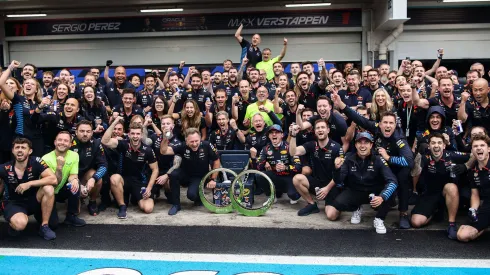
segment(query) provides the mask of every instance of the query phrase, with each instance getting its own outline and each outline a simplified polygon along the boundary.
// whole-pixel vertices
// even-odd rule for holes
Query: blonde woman
[[[378,88],[374,93],[372,99],[372,103],[370,108],[371,118],[373,120],[379,122],[380,119],[382,114],[386,112],[391,112],[395,111],[394,108],[393,102],[390,96],[387,91],[383,88]]]

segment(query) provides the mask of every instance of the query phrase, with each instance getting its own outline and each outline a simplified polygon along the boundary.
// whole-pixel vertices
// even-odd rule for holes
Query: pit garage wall
[[[404,30],[395,43],[390,46],[390,50],[394,51],[393,64],[397,64],[397,61],[409,57],[412,59],[435,59],[437,49],[444,48],[445,54],[444,58],[449,59],[486,59],[490,58],[490,51],[487,49],[490,44],[490,18],[488,15],[490,11],[490,7],[465,7],[467,8],[434,9],[426,8],[408,9],[408,17],[411,19],[405,23]]]
[[[253,33],[260,33],[262,37],[261,49],[268,47],[272,50],[273,57],[279,55],[283,45],[283,37],[288,38],[288,49],[284,61],[315,61],[322,57],[327,61],[362,61],[362,17],[360,9],[335,10],[286,11],[285,10],[215,14],[195,14],[140,16],[132,16],[115,18],[107,17],[91,17],[41,20],[32,21],[20,20],[5,22],[5,29],[7,45],[5,51],[7,61],[14,59],[27,61],[41,67],[71,67],[102,66],[108,58],[113,60],[114,64],[137,65],[150,65],[177,64],[183,59],[188,64],[211,64],[222,63],[224,59],[230,59],[236,63],[240,61],[241,49],[233,35],[240,22],[246,25],[242,34],[249,41]],[[88,26],[109,23],[118,27],[110,30],[85,29],[81,31],[60,33],[60,25]],[[142,32],[142,23],[149,19],[155,32]],[[323,20],[304,20],[301,27],[283,22],[299,22],[305,18],[318,18]],[[264,22],[276,22],[266,27]],[[277,17],[285,20],[278,21]]]
[[[187,64],[209,64],[222,63],[224,59],[230,59],[238,63],[240,59],[241,49],[234,36],[232,33],[224,36],[190,36],[168,37],[116,37],[108,39],[98,39],[94,38],[63,40],[9,41],[9,58],[27,61],[41,67],[55,67],[100,66],[104,64],[107,59],[113,60],[115,64],[134,65],[147,65],[178,64],[181,60],[185,60]],[[354,32],[324,33],[294,33],[272,34],[263,34],[261,48],[271,48],[273,56],[279,55],[283,45],[283,37],[288,38],[288,46],[285,61],[301,61],[310,60],[315,61],[322,57],[327,61],[361,61],[361,32],[355,31]],[[252,35],[243,35],[249,41]]]

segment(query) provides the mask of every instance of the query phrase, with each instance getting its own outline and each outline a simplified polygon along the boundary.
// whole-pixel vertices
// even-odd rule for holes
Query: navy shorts
[[[135,201],[137,202],[143,199],[143,197],[141,193],[141,188],[143,187],[147,187],[147,184],[145,184],[141,181],[138,179],[129,177],[125,177],[123,178],[124,182],[124,189],[125,197],[127,196],[131,196],[131,201]],[[152,193],[150,197],[154,195],[155,188],[153,188]]]
[[[38,203],[36,196],[33,196],[25,200],[19,201],[8,201],[4,202],[4,217],[7,222],[10,222],[10,220],[15,214],[19,213],[23,213],[28,216],[31,215],[41,214],[41,205],[39,201]]]

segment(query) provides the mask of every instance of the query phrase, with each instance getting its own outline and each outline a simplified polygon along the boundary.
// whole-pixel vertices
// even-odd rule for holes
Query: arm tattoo
[[[176,155],[174,157],[173,166],[167,171],[167,175],[168,174],[172,173],[175,169],[179,168],[182,162],[182,158],[180,156]]]
[[[57,179],[58,184],[60,184],[62,180],[63,176],[62,173],[62,169],[58,169],[57,167],[55,174],[55,175]]]

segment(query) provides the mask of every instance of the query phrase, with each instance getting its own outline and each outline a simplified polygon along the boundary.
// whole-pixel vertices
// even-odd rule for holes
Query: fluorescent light
[[[175,8],[173,9],[150,9],[140,10],[140,12],[145,13],[162,12],[179,12],[183,11],[183,8]]]
[[[457,3],[466,2],[464,3],[469,2],[489,2],[490,0],[443,0],[443,2],[448,3]]]
[[[288,8],[299,7],[310,7],[325,6],[329,6],[332,4],[330,3],[310,3],[306,4],[287,4],[284,6]]]
[[[48,15],[46,14],[12,14],[8,15],[5,15],[10,18],[27,17],[44,17]]]

